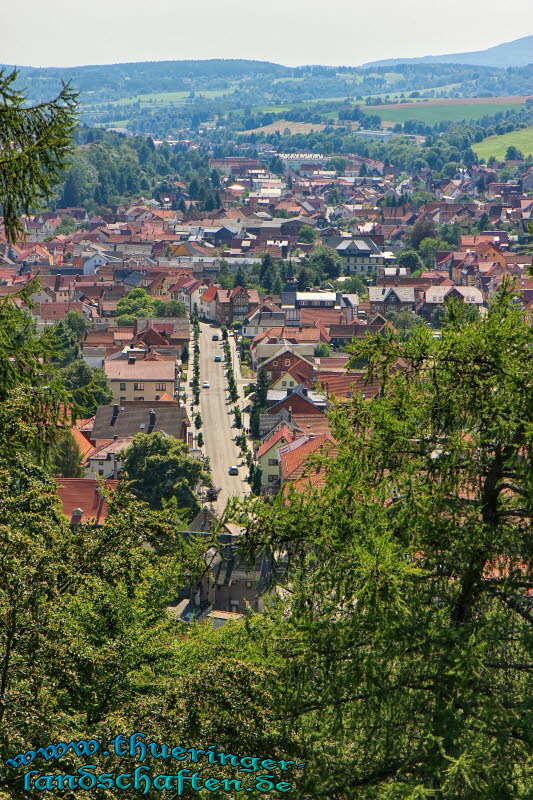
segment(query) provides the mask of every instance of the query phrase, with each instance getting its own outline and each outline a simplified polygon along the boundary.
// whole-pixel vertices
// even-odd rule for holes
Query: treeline
[[[77,131],[78,147],[63,184],[57,187],[56,207],[84,207],[90,212],[103,213],[104,208],[139,196],[156,197],[162,190],[180,194],[173,181],[181,181],[190,191],[181,192],[181,200],[176,200],[183,210],[190,205],[186,200],[198,201],[201,209],[218,208],[219,200],[217,193],[220,183],[218,173],[209,170],[207,152],[198,150],[188,151],[178,144],[173,148],[166,144],[156,148],[151,138],[142,136],[130,137],[84,126]]]

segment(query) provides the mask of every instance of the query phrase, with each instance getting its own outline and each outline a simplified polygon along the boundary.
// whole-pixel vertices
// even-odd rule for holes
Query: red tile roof
[[[53,478],[58,486],[58,494],[62,502],[64,514],[70,519],[75,509],[81,509],[83,513],[81,519],[82,523],[93,521],[97,524],[101,524],[107,516],[107,504],[100,494],[98,481],[89,479]],[[119,482],[115,480],[106,480],[105,487],[114,490]]]
[[[298,438],[302,435],[292,431],[287,425],[283,425],[278,429],[272,435],[261,444],[256,454],[256,458],[259,459],[283,438],[288,442],[292,442],[294,438]]]
[[[305,437],[283,446],[279,449],[279,453],[281,468],[281,472],[283,480],[295,480],[301,478],[304,474],[307,468],[306,461],[310,455],[325,447],[332,451],[335,451],[335,440],[328,434],[319,434],[311,438]],[[316,472],[316,467],[312,469]]]

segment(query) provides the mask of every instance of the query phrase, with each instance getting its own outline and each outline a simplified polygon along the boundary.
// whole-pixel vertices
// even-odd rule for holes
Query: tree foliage
[[[2,204],[5,230],[8,241],[13,242],[24,233],[19,218],[23,213],[28,214],[40,207],[53,196],[55,185],[60,179],[72,152],[71,138],[76,121],[77,94],[64,84],[62,90],[53,100],[30,107],[24,107],[25,95],[13,87],[19,73],[15,70],[7,75],[4,68],[0,72],[0,200]]]
[[[367,358],[369,379],[381,381],[382,391],[371,403],[358,397],[332,414],[337,457],[327,454],[308,465],[311,477],[318,465],[326,468],[325,486],[277,497],[272,504],[254,500],[235,506],[232,518],[246,524],[245,542],[249,554],[266,547],[273,553],[284,553],[277,574],[281,597],[271,611],[268,652],[276,655],[275,708],[295,751],[306,754],[308,765],[295,796],[342,800],[441,797],[453,800],[530,797],[532,761],[531,731],[533,623],[529,593],[533,585],[531,558],[533,415],[532,329],[525,323],[504,286],[484,318],[471,321],[459,304],[449,304],[441,341],[434,339],[423,325],[404,343],[391,334],[350,344],[352,359]],[[401,358],[407,368],[395,374],[390,367]]]
[[[190,456],[188,446],[182,441],[158,432],[150,434],[136,434],[132,443],[122,454],[124,480],[127,488],[155,509],[161,509],[165,502],[174,500],[178,508],[184,510],[187,515],[193,516],[199,509],[199,503],[194,490],[199,483],[210,484],[210,476],[203,471],[202,463]]]

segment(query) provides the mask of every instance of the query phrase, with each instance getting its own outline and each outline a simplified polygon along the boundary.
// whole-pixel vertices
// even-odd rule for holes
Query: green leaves
[[[13,242],[24,234],[19,218],[22,213],[31,214],[53,196],[55,186],[60,180],[72,153],[71,139],[76,121],[77,94],[64,84],[62,90],[53,100],[28,108],[23,105],[25,98],[23,93],[13,88],[18,74],[16,70],[9,74],[0,69],[0,198],[3,206],[4,222],[8,242]]]

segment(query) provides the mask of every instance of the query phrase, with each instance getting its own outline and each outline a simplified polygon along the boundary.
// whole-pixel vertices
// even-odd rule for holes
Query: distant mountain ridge
[[[490,47],[484,50],[435,56],[431,55],[413,58],[399,58],[379,60],[365,63],[362,67],[392,66],[396,64],[439,63],[448,63],[506,68],[507,67],[520,67],[533,63],[533,34],[509,42]]]

